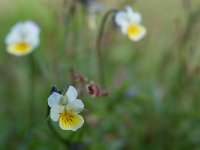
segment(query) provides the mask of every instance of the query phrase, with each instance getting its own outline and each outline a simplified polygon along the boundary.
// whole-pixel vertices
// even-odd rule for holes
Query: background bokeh
[[[137,0],[99,0],[93,5],[83,4],[76,0],[0,0],[0,126],[0,149],[13,150],[24,150],[28,149],[37,150],[66,149],[65,144],[58,140],[49,128],[47,121],[47,101],[52,85],[56,85],[60,89],[68,87],[71,83],[68,69],[73,68],[76,72],[99,84],[99,71],[95,44],[102,18],[105,13],[111,8],[122,9],[129,4],[144,17],[142,23],[147,29],[147,36],[139,42],[133,42],[121,34],[119,29],[113,22],[112,16],[108,19],[102,39],[102,60],[104,67],[105,85],[101,87],[109,92],[109,97],[92,97],[88,94],[78,95],[84,104],[86,109],[82,114],[85,119],[85,124],[76,132],[61,130],[57,123],[52,123],[58,134],[72,143],[71,149],[82,149],[101,150],[105,149],[114,150],[128,149],[148,150],[198,150],[200,146],[200,44],[200,0],[151,0],[147,1]],[[5,38],[14,24],[26,20],[33,20],[41,27],[40,46],[28,56],[18,57],[11,55],[6,52]]]

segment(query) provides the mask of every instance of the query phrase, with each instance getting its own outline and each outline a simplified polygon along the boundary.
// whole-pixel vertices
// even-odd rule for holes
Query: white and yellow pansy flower
[[[54,121],[59,121],[59,125],[61,129],[66,130],[70,130],[75,131],[83,125],[84,121],[83,117],[80,115],[78,114],[83,110],[84,106],[84,105],[81,100],[77,99],[77,95],[78,95],[77,91],[73,86],[69,86],[69,87],[65,95],[64,96],[56,92],[54,92],[49,96],[48,100],[48,104],[50,108],[50,118]]]
[[[137,12],[134,12],[132,8],[129,6],[127,6],[124,11],[119,11],[116,13],[114,18],[115,22],[121,29],[122,34],[124,34],[128,36],[132,41],[138,41],[143,38],[146,34],[146,28],[142,25],[141,24],[142,19],[141,15]]]
[[[39,36],[40,30],[36,23],[35,23],[32,21],[27,21],[25,22],[20,22],[15,25],[11,30],[9,34],[7,36],[5,41],[7,45],[7,52],[14,55],[19,56],[25,55],[31,53],[39,44]]]

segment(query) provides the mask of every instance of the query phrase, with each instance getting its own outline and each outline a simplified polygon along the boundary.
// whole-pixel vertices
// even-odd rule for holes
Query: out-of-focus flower
[[[104,7],[103,8],[103,4],[95,2],[90,2],[87,7],[89,7],[87,9],[88,13],[93,14],[95,14],[103,11]]]
[[[103,96],[108,96],[108,92],[107,91],[103,91],[98,85],[92,82],[90,82],[87,88],[88,88],[88,93],[92,96],[102,97]]]
[[[140,14],[140,13],[133,11],[133,9],[129,6],[127,6],[124,11],[119,11],[116,13],[114,18],[115,22],[121,29],[122,34],[124,34],[128,36],[132,41],[138,41],[143,38],[146,34],[146,28],[142,25],[141,24],[142,18]]]
[[[103,8],[103,5],[101,3],[97,2],[94,0],[80,0],[82,4],[84,4],[85,7],[87,11],[87,21],[89,29],[93,30],[92,31],[96,30],[97,26],[97,24],[98,16],[97,18],[98,13],[102,12]]]
[[[81,100],[77,99],[77,95],[78,95],[77,91],[73,86],[69,86],[69,87],[65,95],[64,96],[58,93],[59,92],[54,92],[49,96],[48,100],[48,104],[50,108],[50,118],[54,121],[59,121],[59,125],[61,129],[66,130],[70,130],[75,131],[83,125],[84,121],[83,117],[80,115],[78,114],[83,110],[84,106],[84,105]]]
[[[99,120],[97,116],[93,114],[88,114],[86,117],[86,119],[87,123],[93,127],[97,127],[99,123]]]
[[[39,36],[40,30],[36,23],[35,23],[32,21],[26,21],[24,22],[20,22],[15,25],[11,30],[9,34],[7,36],[5,41],[7,45],[7,52],[14,55],[19,56],[25,55],[31,53],[39,44]]]
[[[70,79],[72,84],[77,86],[80,88],[78,88],[80,93],[82,94],[86,94],[86,93],[94,97],[99,97],[108,96],[108,92],[104,90],[101,89],[100,86],[92,81],[88,81],[88,79],[84,76],[80,74],[77,74],[72,67],[69,71],[70,75]],[[80,83],[80,86],[78,86],[79,84],[77,83]]]
[[[72,84],[75,85],[79,82],[80,82],[84,87],[87,81],[87,78],[84,76],[80,74],[77,74],[73,68],[71,68],[69,69],[69,73],[70,79]]]
[[[124,96],[126,99],[131,99],[135,97],[136,95],[137,97],[138,91],[136,88],[137,87],[132,86],[130,87],[125,91]]]
[[[96,14],[94,14],[90,13],[89,15],[88,13],[87,20],[89,29],[93,30],[92,31],[96,30],[97,26],[97,23],[96,18],[97,18]]]

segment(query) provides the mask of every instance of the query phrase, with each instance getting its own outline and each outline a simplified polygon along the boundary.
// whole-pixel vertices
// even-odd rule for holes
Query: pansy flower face
[[[58,121],[59,123],[60,128],[64,130],[70,130],[75,131],[83,125],[84,121],[83,117],[80,115],[78,114],[83,110],[84,106],[84,105],[81,100],[77,99],[77,95],[78,95],[77,91],[73,86],[69,86],[69,87],[65,95],[64,96],[56,92],[54,92],[49,96],[48,100],[48,104],[50,108],[50,118],[54,121]]]
[[[129,6],[127,6],[124,11],[118,11],[115,15],[115,22],[121,29],[122,34],[124,34],[128,36],[132,41],[138,41],[143,38],[146,34],[146,28],[142,25],[141,24],[142,19],[141,15],[137,12],[134,12],[132,8]]]
[[[20,22],[15,25],[11,30],[9,34],[7,36],[5,41],[7,45],[7,52],[14,55],[19,56],[20,56],[28,54],[34,50],[39,44],[39,35],[40,31],[39,27],[33,22],[31,21],[28,21],[24,22]]]

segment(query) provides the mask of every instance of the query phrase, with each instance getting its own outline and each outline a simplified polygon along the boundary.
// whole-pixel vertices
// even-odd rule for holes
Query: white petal
[[[25,22],[24,23],[25,29],[30,32],[30,31],[34,34],[39,34],[40,30],[38,26],[35,22],[31,21],[27,21]]]
[[[49,107],[51,107],[59,103],[60,98],[61,100],[62,95],[58,94],[60,93],[54,92],[48,97],[48,103]]]
[[[72,86],[69,86],[69,87],[65,95],[68,101],[72,101],[76,99],[78,94],[77,90]]]
[[[140,13],[134,11],[130,6],[126,6],[126,8],[125,8],[127,13],[127,17],[129,18],[130,23],[135,23],[140,24],[142,20],[142,18],[140,14]]]
[[[58,121],[60,116],[60,113],[63,112],[64,108],[63,106],[55,105],[50,109],[50,118],[54,121]]]
[[[9,45],[15,43],[21,42],[21,38],[19,32],[20,29],[22,24],[20,21],[19,23],[18,23],[13,27],[12,28],[10,32],[7,36],[5,41],[7,45]]]
[[[69,101],[68,105],[67,103],[67,109],[71,110],[76,113],[79,113],[83,110],[84,106],[84,105],[81,100],[77,99],[76,99],[72,101]]]
[[[134,12],[134,11],[131,6],[127,5],[125,8],[125,10],[127,13],[128,14],[133,14]]]
[[[10,32],[6,38],[6,40],[5,40],[7,45],[9,45],[17,43],[26,43],[30,44],[34,49],[39,43],[39,36],[40,30],[38,26],[32,21],[28,21],[24,22],[21,22],[17,23],[14,27],[13,26]]]
[[[123,24],[127,24],[127,15],[124,11],[120,11],[116,13],[114,18],[115,22],[118,26],[122,26]]]
[[[127,29],[129,25],[126,23],[125,25],[125,23],[121,25],[121,30],[122,34],[127,34]]]
[[[131,15],[129,15],[130,21],[131,23],[135,23],[140,24],[142,20],[142,18],[140,14],[141,13],[135,12]]]
[[[36,47],[39,43],[39,36],[40,30],[36,23],[35,23],[32,21],[27,21],[25,22],[24,23],[24,32],[27,33],[27,36],[25,40],[30,43],[33,47]]]

